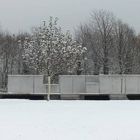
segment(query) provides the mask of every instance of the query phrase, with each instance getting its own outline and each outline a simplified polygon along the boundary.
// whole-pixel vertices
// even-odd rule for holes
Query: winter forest
[[[8,74],[29,74],[36,75],[40,74],[52,76],[52,82],[56,83],[59,75],[79,75],[84,74],[88,75],[109,74],[140,74],[140,37],[131,26],[119,19],[112,13],[107,11],[101,10],[97,10],[91,12],[89,20],[85,23],[81,24],[75,29],[75,33],[71,35],[70,31],[63,31],[59,25],[59,19],[51,17],[39,27],[34,27],[30,33],[20,33],[16,35],[1,31],[0,36],[0,89],[7,89],[7,82]]]

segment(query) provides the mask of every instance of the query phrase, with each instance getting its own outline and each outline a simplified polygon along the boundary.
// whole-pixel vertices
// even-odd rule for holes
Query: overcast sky
[[[13,33],[16,33],[20,31],[29,31],[32,26],[39,26],[43,20],[47,20],[49,16],[59,17],[59,22],[65,30],[71,30],[72,32],[73,28],[75,28],[81,23],[86,22],[88,19],[92,10],[97,9],[103,9],[111,11],[118,17],[129,24],[136,29],[137,32],[140,32],[140,0],[0,0],[0,24],[2,29],[7,30]]]

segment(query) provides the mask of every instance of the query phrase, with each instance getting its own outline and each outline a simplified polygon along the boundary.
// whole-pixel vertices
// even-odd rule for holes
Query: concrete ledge
[[[61,94],[60,96],[61,100],[80,100],[80,95],[72,95],[68,94],[70,95],[66,94]]]
[[[110,100],[109,95],[105,94],[101,94],[99,95],[86,95],[84,96],[84,100]]]
[[[140,94],[126,94],[128,95],[124,94],[111,94],[110,96],[110,94],[92,93],[77,93],[79,94],[75,93],[76,94],[72,93],[68,94],[55,93],[51,93],[50,95],[50,99],[53,100],[140,100]],[[47,93],[35,93],[37,94],[31,93],[15,93],[11,92],[13,93],[0,92],[0,99],[25,99],[42,100],[46,100],[47,98]]]
[[[128,99],[131,100],[140,100],[140,94],[131,94],[127,95]]]
[[[123,94],[111,94],[113,95],[109,95],[111,101],[112,100],[128,100],[127,95]]]

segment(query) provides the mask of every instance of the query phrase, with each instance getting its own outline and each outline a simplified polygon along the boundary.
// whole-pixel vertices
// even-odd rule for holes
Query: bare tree
[[[22,49],[18,46],[18,40],[19,36],[12,35],[6,32],[6,33],[1,32],[0,35],[0,79],[1,83],[0,84],[1,88],[6,88],[7,86],[8,74],[21,74],[22,68],[23,67],[19,66],[19,62],[21,65],[22,61],[20,58],[22,57],[21,52],[24,50],[20,50]],[[19,70],[20,68],[20,72]]]
[[[123,22],[119,20],[119,21],[116,22],[116,25],[114,29],[115,33],[114,40],[114,45],[116,48],[115,54],[113,55],[116,55],[116,59],[119,71],[118,73],[121,74],[131,74],[133,72],[133,68],[135,64],[134,59],[135,53],[136,55],[135,46],[136,46],[135,33],[133,29],[131,28],[126,24],[122,23]]]
[[[113,14],[109,12],[101,10],[97,11],[93,11],[91,15],[91,19],[89,24],[85,25],[81,25],[78,31],[76,32],[79,32],[79,41],[84,43],[82,43],[82,44],[87,47],[88,51],[88,53],[87,53],[90,60],[92,60],[93,64],[93,74],[97,74],[101,73],[108,74],[109,72],[109,71],[111,60],[112,59],[110,54],[111,54],[113,47],[113,33],[115,18]]]
[[[76,36],[78,41],[80,42],[85,46],[86,46],[88,50],[87,53],[88,59],[91,62],[87,64],[90,65],[92,61],[93,63],[92,69],[94,70],[93,74],[97,74],[101,73],[106,74],[110,73],[127,74],[135,73],[138,69],[139,55],[140,50],[138,46],[140,46],[138,42],[139,38],[137,38],[137,48],[136,45],[136,38],[135,31],[128,25],[119,20],[111,13],[106,11],[101,10],[97,11],[93,11],[91,15],[91,20],[89,24],[83,25],[82,25],[78,28]]]
[[[2,86],[5,88],[7,85],[7,77],[9,73],[12,74],[13,68],[14,63],[16,58],[15,49],[16,51],[15,46],[15,44],[13,40],[13,37],[7,33],[4,34],[4,32],[1,36],[0,43],[0,50],[1,58],[0,56],[1,62],[1,76]]]
[[[139,33],[136,37],[136,45],[135,49],[134,62],[135,63],[134,67],[134,71],[136,74],[140,74],[140,36]]]
[[[91,15],[91,20],[92,18],[91,25],[93,29],[96,34],[96,49],[95,49],[99,56],[100,56],[101,64],[102,62],[103,72],[104,74],[108,74],[109,73],[110,53],[111,50],[113,46],[112,44],[113,44],[112,36],[113,32],[113,28],[115,19],[113,14],[109,12],[101,10],[97,11],[93,11]]]

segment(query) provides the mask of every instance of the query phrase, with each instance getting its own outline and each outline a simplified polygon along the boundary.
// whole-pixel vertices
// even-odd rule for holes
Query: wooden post
[[[51,78],[52,77],[48,76],[48,94],[47,98],[48,102],[50,99],[51,87]]]

